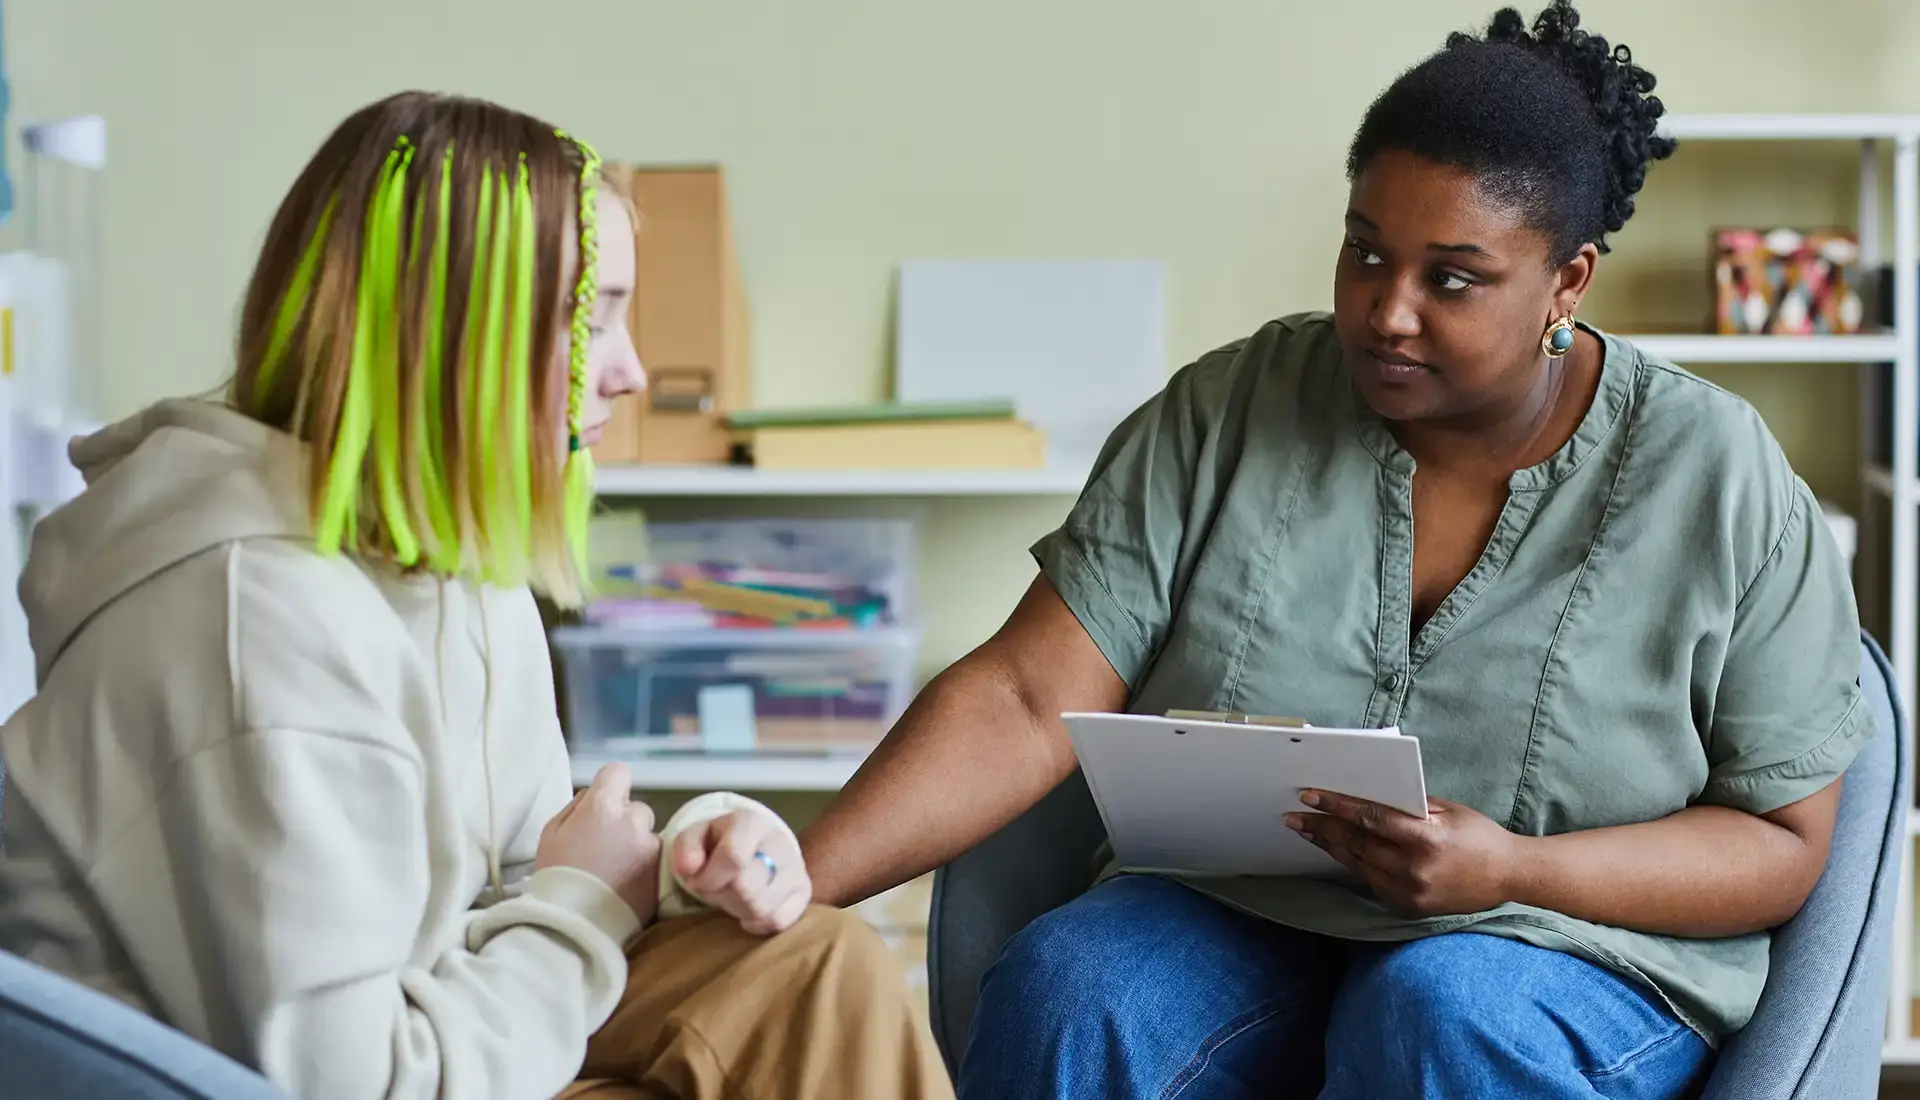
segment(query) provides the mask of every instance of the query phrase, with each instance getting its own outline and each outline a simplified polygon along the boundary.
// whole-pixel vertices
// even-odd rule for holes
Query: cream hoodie
[[[22,584],[41,690],[0,731],[8,778],[0,874],[0,947],[119,997],[252,1066],[301,1098],[551,1097],[575,1076],[589,1035],[609,1016],[627,981],[622,944],[640,927],[632,911],[603,882],[569,868],[530,871],[542,826],[572,795],[542,624],[530,594],[411,576],[313,552],[305,512],[304,455],[297,441],[214,404],[171,401],[73,444],[88,490],[37,527]],[[689,803],[666,833],[755,802],[716,794]],[[689,898],[667,879],[665,912],[688,908]]]

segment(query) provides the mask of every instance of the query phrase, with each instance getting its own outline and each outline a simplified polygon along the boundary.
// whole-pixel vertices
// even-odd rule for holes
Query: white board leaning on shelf
[[[1122,259],[927,260],[910,261],[900,266],[895,393],[901,402],[1012,398],[1021,418],[1039,426],[1048,437],[1050,467],[1086,469],[1115,425],[1166,385],[1165,272],[1158,261]]]

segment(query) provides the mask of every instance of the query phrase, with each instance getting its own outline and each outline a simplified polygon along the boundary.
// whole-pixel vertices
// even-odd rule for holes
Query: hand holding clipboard
[[[1424,818],[1427,805],[1418,741],[1394,729],[1362,730],[1321,729],[1283,720],[1175,713],[1167,717],[1101,713],[1067,713],[1062,718],[1122,869],[1222,876],[1352,875],[1349,866],[1286,826],[1286,815],[1309,810],[1299,798],[1307,790],[1335,791]]]

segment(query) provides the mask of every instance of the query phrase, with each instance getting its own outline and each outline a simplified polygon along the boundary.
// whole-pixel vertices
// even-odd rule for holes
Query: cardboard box
[[[640,217],[636,230],[636,283],[629,320],[649,386],[642,394],[619,403],[594,454],[598,464],[728,462],[733,438],[723,417],[751,403],[747,305],[726,202],[724,175],[720,167],[662,167],[609,165],[607,173],[632,196]]]

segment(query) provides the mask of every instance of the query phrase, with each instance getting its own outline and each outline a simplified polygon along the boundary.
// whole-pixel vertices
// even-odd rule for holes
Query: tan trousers
[[[666,921],[645,931],[629,948],[630,974],[626,993],[610,1019],[590,1041],[580,1081],[561,1095],[564,1100],[951,1100],[954,1091],[927,1027],[915,1009],[898,966],[873,930],[848,911],[815,906],[788,932],[765,938],[750,936],[729,916],[711,914]]]

